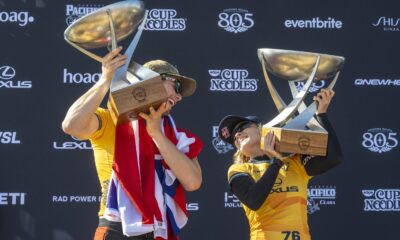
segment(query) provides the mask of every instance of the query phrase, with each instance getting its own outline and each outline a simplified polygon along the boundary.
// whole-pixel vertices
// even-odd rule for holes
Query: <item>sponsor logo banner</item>
[[[56,203],[99,203],[101,200],[101,196],[85,195],[55,195],[51,196],[51,202]]]
[[[63,83],[66,84],[93,84],[97,82],[100,78],[101,77],[101,73],[74,73],[67,70],[69,69],[64,68],[63,71]]]
[[[26,26],[30,23],[32,23],[36,20],[35,19],[29,12],[25,11],[18,11],[20,12],[14,11],[0,11],[0,23],[11,23],[16,24],[21,27],[25,27]]]
[[[284,21],[284,26],[287,28],[312,29],[341,29],[343,26],[343,22],[332,17],[328,17],[327,19],[321,19],[318,17],[313,17],[315,18],[305,20],[301,19],[289,19]]]
[[[0,131],[0,145],[5,144],[21,144],[21,142],[17,137],[17,132],[5,131]]]
[[[394,148],[398,146],[398,144],[397,133],[390,129],[386,128],[372,128],[367,131],[367,132],[363,134],[363,137],[362,146],[373,152],[379,153],[383,153],[391,151]]]
[[[25,202],[27,193],[23,193],[13,192],[10,193],[0,192],[0,205],[25,205]]]
[[[312,186],[307,189],[308,196],[307,203],[307,210],[309,214],[312,214],[320,210],[321,206],[331,205],[331,206],[336,204],[336,187],[328,186]]]
[[[231,193],[225,192],[224,195],[224,207],[227,208],[238,208],[242,207],[241,203],[240,202],[235,195]]]
[[[177,17],[177,11],[174,9],[153,9],[149,11],[144,29],[150,31],[184,31],[186,28],[186,19]]]
[[[385,211],[385,212],[390,211],[400,211],[400,189],[379,189],[375,190],[362,190],[362,194],[363,194],[365,198],[364,201],[364,211],[376,211],[380,212]]]
[[[57,150],[88,150],[92,149],[92,148],[89,142],[85,140],[83,141],[80,140],[72,137],[74,141],[70,141],[59,143],[58,143],[54,141],[53,144],[53,148]]]
[[[251,91],[256,91],[258,87],[258,79],[248,78],[249,74],[248,70],[244,69],[212,69],[208,71],[211,78],[210,83],[211,81],[210,90],[213,91],[228,91],[232,92]]]
[[[372,24],[373,27],[378,28],[379,28],[384,31],[397,32],[399,32],[400,30],[400,18],[387,17],[383,16],[381,17],[380,17],[373,23]]]
[[[83,16],[88,14],[102,7],[104,5],[80,5],[82,4],[75,5],[71,4],[67,4],[66,7],[66,23],[68,26],[72,24],[75,21]]]
[[[11,66],[3,65],[5,66],[0,66],[0,90],[1,88],[12,89],[28,89],[32,88],[32,81],[22,80],[24,81],[18,80],[13,80],[16,76],[16,69]]]
[[[235,33],[235,34],[244,32],[253,27],[255,23],[253,19],[253,13],[250,13],[248,10],[235,8],[229,8],[231,9],[226,9],[221,13],[217,16],[219,17],[218,26],[224,29],[225,31]]]
[[[357,78],[356,80],[355,78],[354,84],[357,86],[371,86],[375,87],[382,86],[400,86],[400,79],[393,79],[375,78]]]
[[[212,137],[213,135],[212,145],[213,145],[215,150],[220,154],[224,154],[234,149],[232,145],[228,143],[226,143],[219,137],[218,132],[218,126],[213,126],[212,129]]]
[[[200,209],[199,203],[187,203],[186,206],[188,211],[199,211]]]

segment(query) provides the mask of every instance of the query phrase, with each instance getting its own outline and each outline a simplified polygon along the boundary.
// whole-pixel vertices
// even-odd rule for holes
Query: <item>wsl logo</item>
[[[316,186],[314,187],[309,187],[307,190],[308,195],[307,204],[307,210],[309,214],[312,214],[320,210],[320,206],[327,205],[335,205],[336,203],[336,187],[328,186]]]
[[[154,31],[184,31],[186,28],[186,21],[188,20],[181,18],[177,18],[177,11],[174,9],[153,9],[149,11],[148,17],[144,28],[145,30]]]
[[[298,20],[300,19],[292,20],[285,20],[283,25],[287,28],[291,28],[310,29],[341,29],[343,26],[343,22],[339,20],[335,20],[334,18],[328,17],[327,20],[322,20],[318,17],[314,17],[314,18],[307,20]]]
[[[28,23],[32,23],[35,20],[33,16],[30,16],[29,12],[17,12],[11,11],[13,12],[0,11],[0,22],[3,23],[15,23],[19,25],[20,27],[24,27],[28,25]]]
[[[5,144],[21,144],[21,142],[17,137],[17,132],[4,131],[0,131],[0,145]]]
[[[235,195],[231,193],[225,192],[224,195],[224,207],[227,208],[238,208],[242,207],[241,203],[240,202]]]
[[[234,149],[232,145],[223,141],[222,140],[219,136],[218,133],[218,126],[213,126],[213,134],[212,132],[213,137],[212,144],[217,152],[220,154],[224,154]]]
[[[63,74],[63,83],[66,84],[93,84],[97,82],[100,79],[101,75],[100,73],[74,73],[70,72],[65,68],[64,67]]]
[[[9,66],[0,66],[0,88],[17,89],[25,89],[32,88],[32,81],[13,81],[16,75],[16,71],[13,67]]]
[[[386,211],[384,212],[391,211],[400,211],[400,189],[379,189],[375,190],[362,190],[362,194],[363,194],[365,198],[364,201],[364,211],[380,211],[378,212]]]
[[[354,84],[357,86],[371,86],[375,87],[382,86],[400,86],[400,79],[381,79],[373,78],[369,79],[361,78],[357,78],[359,79],[355,79]]]
[[[320,81],[313,83],[312,84],[309,89],[309,92],[312,93],[317,92],[324,87],[326,83],[325,80],[320,80]],[[301,91],[305,84],[304,82],[296,82],[295,85],[297,90],[300,91]]]
[[[369,129],[365,134],[364,132],[363,137],[362,146],[368,149],[373,152],[382,153],[388,152],[392,150],[394,148],[398,146],[397,133],[390,129],[384,128],[372,128],[374,129]]]
[[[258,79],[248,79],[249,72],[244,69],[226,69],[220,70],[214,69],[208,71],[211,77],[211,83],[210,90],[213,91],[256,91],[258,87],[257,83]]]
[[[243,9],[232,8],[230,9],[225,9],[221,14],[220,12],[219,17],[218,26],[222,28],[228,32],[232,32],[236,34],[239,33],[244,32],[253,27],[254,25],[253,14],[251,13],[247,10]]]
[[[98,5],[94,6],[88,5],[76,5],[78,6],[72,5],[66,5],[66,23],[68,26],[81,17],[90,13],[103,6]]]
[[[387,31],[396,32],[400,31],[400,18],[396,18],[380,17],[376,22],[372,24],[374,27],[378,27],[382,29],[383,31]]]
[[[53,142],[53,148],[57,150],[88,150],[92,149],[90,145],[87,141],[82,141],[76,138],[72,137],[75,141],[64,142],[60,144],[56,142]]]

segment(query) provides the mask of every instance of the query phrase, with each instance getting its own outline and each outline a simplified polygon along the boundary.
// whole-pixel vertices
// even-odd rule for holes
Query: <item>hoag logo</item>
[[[240,202],[235,195],[231,193],[225,192],[224,195],[224,207],[227,208],[238,208],[242,207],[241,203]]]
[[[362,194],[363,194],[365,198],[364,201],[364,211],[376,211],[380,212],[385,211],[385,212],[390,211],[400,211],[400,189],[379,189],[375,190],[362,190]]]
[[[307,200],[307,210],[309,214],[315,213],[315,212],[320,210],[320,206],[325,205],[335,205],[336,203],[336,187],[328,186],[316,186],[312,187],[309,187],[307,190],[308,199]]]
[[[17,132],[4,131],[0,131],[0,144],[21,144],[21,141],[17,139]]]
[[[53,142],[53,148],[57,150],[78,150],[76,149],[83,150],[88,150],[93,149],[87,141],[80,141],[80,140],[73,137],[72,137],[75,141],[64,142],[60,144],[56,142]]]
[[[254,25],[253,14],[251,13],[247,10],[243,9],[231,8],[232,9],[227,9],[223,10],[223,12],[219,14],[219,17],[218,26],[229,32],[238,33],[244,32],[253,27]]]
[[[0,193],[0,205],[25,205],[25,198],[27,194],[28,193],[20,193],[14,192],[16,193]]]
[[[29,23],[31,23],[35,20],[33,16],[30,16],[29,12],[16,12],[14,11],[10,12],[4,11],[0,11],[0,22],[3,23],[8,23],[6,22],[13,23],[17,23],[19,26],[24,27]]]
[[[247,78],[249,74],[248,70],[242,69],[224,69],[222,70],[214,69],[209,71],[211,78],[211,83],[210,90],[213,91],[256,91],[258,87],[257,83],[258,79]]]
[[[393,79],[375,78],[357,78],[356,80],[355,78],[354,84],[357,86],[371,86],[375,87],[382,86],[400,86],[400,79]]]
[[[66,5],[66,23],[68,26],[81,17],[90,13],[96,10],[101,7],[103,6],[99,5],[74,5],[68,4],[70,5]]]
[[[186,28],[186,19],[181,18],[177,18],[177,11],[174,9],[153,9],[149,12],[144,29],[146,30],[153,31],[184,31]]]
[[[397,134],[398,133],[393,132],[393,130],[385,128],[372,128],[374,129],[369,129],[365,134],[364,132],[363,137],[362,146],[368,149],[373,152],[382,153],[390,151],[398,145]]]
[[[339,20],[335,20],[334,18],[328,17],[327,20],[322,20],[318,17],[314,17],[314,18],[307,20],[298,20],[300,19],[293,20],[285,20],[283,25],[287,28],[291,28],[310,29],[341,29],[343,25],[343,22]]]
[[[309,91],[311,93],[317,92],[321,89],[324,88],[325,84],[326,84],[325,80],[321,80],[316,82],[315,82],[310,86]],[[300,91],[302,90],[305,84],[304,82],[296,82],[295,85],[297,90]]]
[[[371,25],[375,27],[379,27],[384,31],[400,31],[399,26],[400,28],[400,18],[393,18],[381,16],[376,22]]]
[[[213,126],[212,131],[213,141],[212,139],[212,144],[217,152],[220,154],[224,154],[234,149],[232,145],[223,141],[222,140],[219,136],[218,133],[218,126]]]
[[[100,79],[101,75],[100,73],[74,73],[70,72],[65,68],[64,67],[63,74],[63,83],[66,84],[93,84],[97,82]]]
[[[32,88],[32,81],[15,81],[12,79],[14,79],[16,75],[16,71],[13,67],[9,66],[0,66],[0,88],[15,89],[25,89]]]

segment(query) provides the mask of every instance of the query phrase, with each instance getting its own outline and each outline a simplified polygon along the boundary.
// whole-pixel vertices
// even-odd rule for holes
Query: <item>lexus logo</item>
[[[10,66],[4,66],[0,67],[0,79],[7,80],[14,78],[16,73],[14,68]]]

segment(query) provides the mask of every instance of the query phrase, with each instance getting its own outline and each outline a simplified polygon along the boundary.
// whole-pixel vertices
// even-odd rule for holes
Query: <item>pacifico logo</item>
[[[0,11],[0,22],[3,23],[8,23],[6,22],[13,23],[17,23],[19,26],[24,27],[29,23],[31,23],[35,21],[34,17],[29,15],[29,12],[16,12],[14,11],[10,12],[4,11]]]
[[[17,139],[17,132],[4,131],[0,131],[0,145],[3,144],[21,144],[21,141]]]
[[[283,25],[287,28],[292,28],[311,29],[341,29],[343,26],[343,22],[339,20],[335,20],[334,18],[329,17],[325,20],[321,20],[318,16],[308,20],[297,20],[299,19],[293,20],[285,20]]]
[[[382,79],[372,78],[368,79],[364,78],[357,78],[359,79],[355,79],[354,84],[357,86],[374,86],[372,87],[381,86],[400,86],[400,79]]]
[[[315,212],[320,210],[320,206],[325,205],[335,205],[336,203],[336,187],[328,186],[312,186],[314,187],[309,187],[307,190],[308,199],[307,200],[307,210],[309,214],[315,213]]]
[[[32,88],[32,81],[13,81],[16,75],[16,71],[13,67],[9,66],[0,66],[0,88],[17,89],[23,89]]]
[[[394,18],[384,17],[380,17],[376,22],[372,24],[372,26],[381,28],[384,31],[400,31],[400,18]]]
[[[390,129],[384,128],[372,128],[374,129],[369,129],[365,134],[364,132],[363,137],[362,146],[373,152],[380,153],[388,152],[392,150],[393,148],[397,147],[398,143],[397,137],[397,133]]]
[[[239,33],[244,32],[253,27],[254,25],[253,14],[249,12],[250,11],[243,9],[232,8],[228,9],[223,10],[223,12],[218,15],[219,17],[218,26],[222,28],[228,32],[232,32],[236,34]]]
[[[400,189],[378,189],[376,190],[362,190],[362,194],[363,194],[365,198],[364,201],[364,211],[400,211]]]
[[[235,195],[231,193],[225,192],[224,195],[224,207],[227,208],[238,208],[242,207],[241,203]]]
[[[0,205],[25,205],[25,200],[27,193],[1,193],[0,191]]]
[[[228,143],[226,143],[219,137],[218,132],[218,126],[213,126],[212,129],[212,135],[213,137],[212,144],[217,152],[220,154],[224,154],[234,149],[232,145]]]
[[[101,7],[103,7],[100,5],[66,5],[66,23],[68,26],[81,17],[90,13],[96,10]]]
[[[93,84],[97,82],[100,79],[101,75],[100,73],[77,73],[67,72],[69,71],[65,68],[64,67],[63,74],[63,83],[66,84]]]
[[[174,9],[152,9],[148,14],[148,15],[144,29],[146,30],[153,31],[184,31],[186,28],[186,21],[188,20],[181,18],[177,18],[177,11]]]
[[[224,69],[222,70],[214,69],[208,71],[211,77],[211,83],[210,90],[213,91],[256,91],[258,87],[257,83],[258,79],[247,78],[249,74],[248,70],[242,69]]]
[[[317,92],[321,89],[324,88],[326,83],[325,80],[321,80],[314,83],[310,86],[309,91],[311,93]],[[296,82],[295,85],[297,90],[300,91],[301,91],[305,84],[304,82]]]
[[[57,150],[88,150],[93,149],[87,141],[81,141],[75,138],[73,138],[75,141],[64,142],[60,144],[56,142],[53,142],[53,148]]]

